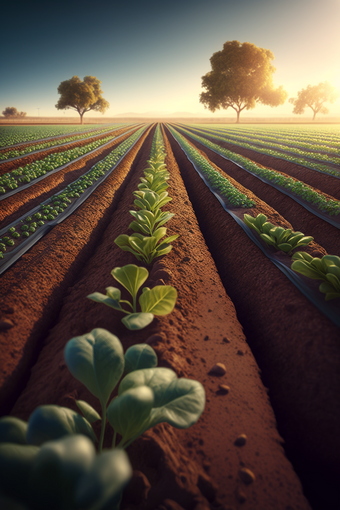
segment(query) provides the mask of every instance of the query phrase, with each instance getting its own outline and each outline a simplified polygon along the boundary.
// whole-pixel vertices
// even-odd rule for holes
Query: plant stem
[[[103,452],[102,451],[104,436],[105,429],[106,423],[106,405],[102,403],[102,416],[101,431],[99,445],[99,453]]]
[[[112,448],[115,448],[116,440],[116,436],[117,434],[115,430],[114,432],[112,444]]]

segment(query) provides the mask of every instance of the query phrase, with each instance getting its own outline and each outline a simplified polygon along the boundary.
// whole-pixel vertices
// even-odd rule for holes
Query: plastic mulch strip
[[[146,126],[124,155],[121,156],[115,165],[111,168],[91,186],[86,189],[79,198],[75,198],[72,204],[71,203],[63,213],[59,214],[57,218],[48,222],[31,235],[18,246],[8,253],[4,252],[4,258],[0,260],[0,273],[1,275],[55,226],[61,223],[71,215],[96,189],[112,172],[120,163],[124,157],[128,154],[146,130],[148,126]],[[0,230],[0,236],[7,232],[11,227],[17,225],[28,216],[31,216],[39,210],[41,206],[50,203],[50,198],[10,224]],[[93,167],[90,170],[74,182],[78,181],[91,171]],[[62,189],[61,191],[52,197],[55,198],[64,192]]]
[[[244,214],[244,210],[240,208],[232,210],[218,192],[213,189],[201,173],[199,169],[181,146],[179,142],[174,138],[177,142],[184,153],[206,185],[219,201],[226,212],[232,216],[235,221],[239,224],[248,236],[261,250],[290,280],[305,296],[310,301],[337,326],[340,327],[340,318],[339,307],[340,297],[330,301],[325,301],[324,294],[317,289],[322,280],[312,280],[297,273],[290,268],[292,261],[290,257],[282,252],[278,252],[273,253],[265,243],[255,235],[255,231],[247,226],[241,218]]]
[[[259,176],[244,167],[240,164],[225,156],[218,151],[207,146],[206,147],[210,150],[215,153],[234,164],[243,170],[265,183],[275,188],[279,191],[285,194],[297,202],[306,209],[313,214],[337,228],[340,229],[340,216],[337,218],[332,218],[328,215],[319,210],[315,207],[311,206],[308,202],[296,197],[296,195],[288,191],[284,188],[278,185],[273,183],[269,180]],[[202,141],[197,142],[205,145]]]
[[[87,156],[92,154],[100,149],[103,149],[114,141],[127,134],[131,132],[134,128],[118,136],[114,137],[109,141],[102,145],[97,147],[94,149],[82,155],[63,165],[52,170],[28,183],[24,184],[13,190],[9,191],[4,194],[0,195],[0,201],[1,201],[25,189],[26,189],[40,181],[57,172],[63,169]]]

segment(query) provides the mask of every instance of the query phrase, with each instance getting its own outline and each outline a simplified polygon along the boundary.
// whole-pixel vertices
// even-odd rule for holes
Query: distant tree
[[[66,80],[60,83],[58,89],[58,93],[62,95],[55,106],[58,110],[71,109],[77,111],[80,116],[80,123],[83,124],[83,115],[90,110],[94,110],[103,113],[109,108],[109,104],[105,99],[101,97],[102,91],[100,87],[101,82],[96,77],[90,76],[85,76],[82,82],[78,76],[73,76],[70,80]]]
[[[3,114],[5,118],[20,117],[24,117],[26,116],[26,112],[18,112],[18,110],[14,107],[6,107],[4,111],[1,113]]]
[[[242,43],[234,40],[224,43],[223,50],[214,53],[210,59],[212,70],[202,77],[202,86],[207,91],[200,93],[200,102],[213,113],[217,109],[233,108],[237,114],[237,123],[239,123],[240,111],[252,109],[259,103],[266,105],[275,106],[283,104],[288,96],[281,86],[277,90],[273,88],[272,75],[276,69],[270,64],[274,57],[271,51],[256,46],[248,42]]]
[[[327,81],[323,83],[322,82],[314,86],[308,85],[306,89],[302,89],[302,90],[298,92],[298,98],[289,98],[289,103],[294,104],[293,114],[303,114],[306,107],[310,107],[313,112],[313,119],[314,121],[317,113],[327,114],[330,111],[323,105],[326,101],[332,103],[340,96],[336,91],[335,87],[331,86]]]

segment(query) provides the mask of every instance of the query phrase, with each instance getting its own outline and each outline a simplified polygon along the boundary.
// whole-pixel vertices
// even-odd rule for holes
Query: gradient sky
[[[326,80],[340,89],[340,0],[171,0],[165,3],[160,0],[130,1],[70,1],[46,2],[22,0],[18,2],[8,2],[1,8],[2,18],[0,34],[0,111],[11,105],[31,116],[80,116],[71,110],[59,111],[55,107],[59,97],[57,90],[59,83],[76,75],[82,79],[87,75],[96,76],[102,83],[103,96],[111,105],[104,117],[129,112],[158,112],[165,113],[184,112],[199,113],[213,117],[222,116],[235,117],[234,109],[220,110],[212,114],[199,103],[202,76],[210,70],[210,58],[214,52],[222,50],[225,41],[249,42],[271,51],[275,57],[274,85],[282,85],[291,97],[309,84],[314,85]],[[241,112],[243,116],[262,117],[301,117],[292,114],[293,106],[287,102],[276,108],[258,106],[253,110]],[[333,104],[328,104],[330,117],[340,117],[340,98]],[[308,108],[303,117],[312,117],[312,111]],[[90,111],[85,117],[102,115]]]

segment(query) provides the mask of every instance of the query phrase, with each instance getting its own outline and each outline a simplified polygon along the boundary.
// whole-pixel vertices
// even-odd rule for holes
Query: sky
[[[142,114],[147,112],[165,114],[185,112],[213,117],[236,117],[233,109],[211,112],[200,103],[202,76],[211,70],[210,57],[228,41],[249,42],[274,53],[276,71],[273,76],[274,86],[282,85],[290,97],[296,97],[299,90],[326,80],[340,90],[340,0],[175,0],[116,1],[60,0],[56,2],[20,1],[7,3],[1,8],[2,20],[0,35],[0,113],[8,106],[13,106],[31,116],[79,117],[77,112],[56,110],[55,106],[60,96],[57,91],[59,84],[75,75],[82,79],[87,75],[95,76],[101,81],[102,95],[111,105],[102,118],[132,112]],[[312,111],[307,108],[303,116],[292,115],[293,106],[287,102],[275,108],[258,104],[253,110],[243,111],[240,117],[312,117]],[[340,117],[340,97],[335,103],[326,105],[330,111],[327,117]],[[85,113],[87,118],[102,116],[99,112]]]

